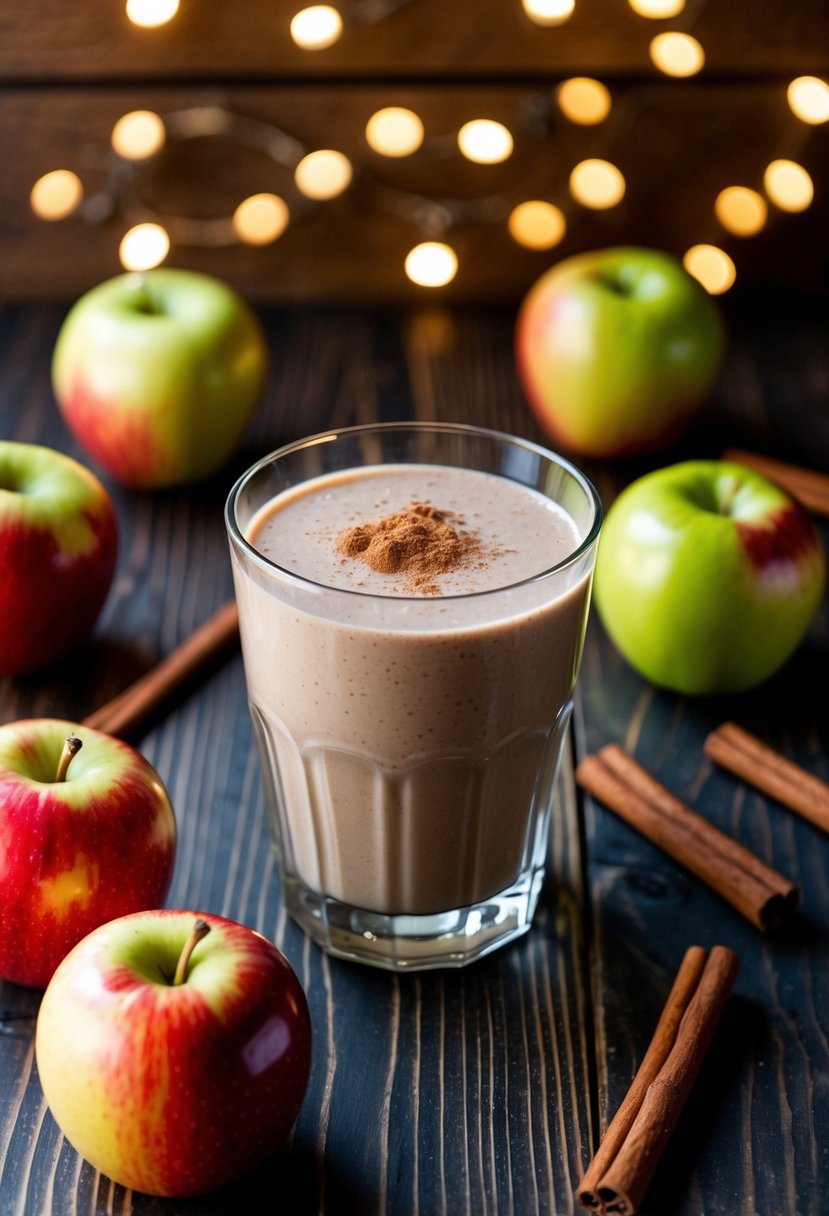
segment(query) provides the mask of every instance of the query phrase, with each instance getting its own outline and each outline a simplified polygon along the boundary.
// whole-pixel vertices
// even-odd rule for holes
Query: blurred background
[[[814,295],[825,292],[829,227],[823,202],[829,183],[829,21],[819,0],[728,0],[482,0],[458,5],[439,0],[350,0],[303,10],[300,0],[78,0],[32,0],[0,9],[0,144],[4,156],[0,182],[0,295],[7,300],[70,299],[123,267],[184,266],[214,273],[258,301],[401,302],[424,299],[512,303],[550,263],[574,252],[621,242],[643,243],[672,251],[715,293],[789,289]]]

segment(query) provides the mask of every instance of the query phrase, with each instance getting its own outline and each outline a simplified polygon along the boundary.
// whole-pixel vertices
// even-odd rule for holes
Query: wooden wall
[[[440,299],[515,301],[546,265],[574,251],[617,242],[649,243],[680,253],[701,240],[723,245],[737,264],[739,286],[776,285],[823,289],[829,240],[824,201],[829,191],[829,126],[809,127],[790,114],[785,85],[794,75],[829,73],[829,24],[821,0],[733,0],[718,4],[690,0],[679,18],[645,21],[620,0],[578,0],[571,20],[547,29],[529,22],[518,0],[412,0],[372,23],[368,0],[341,5],[347,24],[341,41],[323,52],[300,51],[289,38],[288,22],[301,0],[183,0],[178,15],[166,26],[146,31],[128,23],[120,0],[31,0],[0,7],[0,298],[69,298],[119,269],[117,245],[131,222],[160,216],[174,235],[168,264],[201,268],[228,278],[254,299],[387,301],[420,298],[429,293],[408,283],[401,268],[406,251],[422,237],[412,198],[445,199],[470,211],[446,235],[459,253],[459,274]],[[167,116],[201,105],[218,106],[273,124],[309,149],[333,146],[352,158],[356,174],[348,193],[332,201],[308,206],[295,191],[290,170],[263,152],[222,136],[171,143],[154,159],[130,170],[108,149],[112,125],[125,112],[144,107]],[[771,209],[767,227],[754,239],[729,237],[714,218],[713,202],[720,189],[734,183],[761,188],[763,167],[781,155],[806,164],[815,182],[816,202],[799,216]],[[187,220],[229,215],[241,199],[259,190],[277,192],[291,204],[292,220],[284,235],[269,247],[203,247],[189,242]],[[364,143],[364,123],[375,110],[390,103],[410,106],[423,117],[428,138],[422,152],[400,161],[379,157]],[[564,210],[569,228],[562,244],[547,253],[523,250],[508,236],[505,219],[514,204],[530,197],[546,198]],[[623,203],[606,212],[589,211],[570,200],[567,183],[573,165],[591,155],[612,160],[627,176]],[[36,219],[27,202],[33,181],[53,168],[72,168],[85,183],[85,210],[55,224]],[[584,128],[566,121],[554,103],[555,86],[576,73],[598,76],[612,89],[613,109],[604,124]],[[460,124],[476,116],[507,122],[516,136],[516,152],[501,166],[472,165],[458,155],[453,139]],[[663,29],[686,29],[702,41],[708,59],[701,76],[685,81],[665,78],[648,61],[648,40]],[[89,199],[110,199],[98,221],[91,223]]]

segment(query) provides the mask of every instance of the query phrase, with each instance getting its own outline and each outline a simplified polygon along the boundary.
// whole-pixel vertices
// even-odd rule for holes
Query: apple
[[[271,942],[243,925],[217,916],[177,910],[156,910],[121,918],[100,927],[78,944],[57,969],[43,997],[36,1028],[37,1065],[45,1097],[60,1128],[79,1153],[104,1174],[124,1186],[155,1195],[184,1196],[208,1191],[243,1173],[286,1141],[302,1104],[310,1068],[311,1030],[305,994],[286,958]]]
[[[267,350],[261,326],[250,308],[235,291],[213,277],[184,270],[160,269],[118,276],[93,288],[75,303],[61,327],[53,357],[52,373],[55,396],[65,419],[84,449],[119,482],[132,488],[153,488],[177,485],[204,478],[220,467],[234,450],[263,391],[267,369]]]
[[[110,496],[95,476],[76,461],[50,448],[0,439],[0,677],[17,676],[48,664],[82,641],[92,629],[108,593],[115,569],[117,556],[117,520]]]
[[[542,427],[555,442],[574,453],[597,458],[614,458],[659,448],[678,436],[704,401],[716,378],[724,347],[724,334],[718,307],[697,281],[668,253],[644,248],[618,247],[580,254],[556,264],[532,286],[521,305],[516,326],[516,367],[530,406]]]
[[[722,461],[687,461],[651,472],[630,484],[609,509],[602,532],[595,571],[594,602],[610,637],[628,661],[652,683],[683,693],[696,694],[742,691],[762,683],[781,666],[801,642],[820,602],[825,579],[825,558],[814,524],[803,508],[781,488],[739,464]]]
[[[167,895],[175,861],[176,825],[168,795],[154,768],[131,745],[95,730],[52,719],[32,719],[0,725],[0,976],[33,987],[44,987],[62,958],[83,936],[102,923],[130,912],[157,906]]]

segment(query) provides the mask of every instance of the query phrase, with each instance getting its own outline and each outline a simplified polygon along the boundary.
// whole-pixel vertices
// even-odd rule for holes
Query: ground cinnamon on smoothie
[[[358,558],[380,573],[404,573],[406,589],[421,594],[441,594],[441,588],[435,580],[438,575],[452,572],[482,557],[482,544],[476,536],[460,527],[460,521],[453,513],[442,511],[429,504],[415,501],[407,508],[371,522],[362,523],[341,531],[336,538],[336,548],[342,555]]]

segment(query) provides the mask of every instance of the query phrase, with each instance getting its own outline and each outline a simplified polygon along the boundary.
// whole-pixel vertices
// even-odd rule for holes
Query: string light
[[[432,287],[444,286],[453,280],[457,272],[458,262],[456,253],[450,246],[443,243],[430,241],[419,244],[410,250],[405,260],[405,273],[411,281],[421,286]]]
[[[655,36],[650,43],[649,52],[652,61],[657,68],[667,75],[674,77],[689,77],[699,72],[704,65],[705,59],[704,51],[699,41],[690,35],[676,32],[665,32]]]
[[[811,204],[814,194],[812,179],[806,169],[791,160],[779,159],[770,163],[765,170],[763,181],[766,194],[777,207],[788,212],[799,212],[804,210]]]
[[[535,23],[542,26],[553,26],[561,24],[568,20],[575,8],[575,0],[522,0],[522,5],[527,16]]]
[[[145,28],[153,28],[167,23],[176,15],[179,9],[179,0],[127,0],[126,7],[126,15],[132,23]]]
[[[375,152],[390,157],[405,157],[417,151],[423,143],[424,135],[423,123],[417,114],[410,110],[402,107],[388,107],[378,111],[369,118],[364,134],[368,143]]]
[[[491,164],[503,162],[511,155],[513,148],[513,138],[509,130],[501,123],[486,119],[477,119],[463,124],[458,133],[458,145],[462,154],[471,161],[483,164]]]
[[[111,135],[111,143],[114,150],[123,158],[133,160],[147,159],[163,147],[166,136],[164,124],[159,115],[151,111],[139,110],[125,114],[116,123]]]
[[[298,164],[295,171],[295,181],[298,188],[306,197],[316,200],[328,200],[341,194],[349,185],[352,177],[352,167],[347,157],[338,151],[329,149],[322,149],[307,154]]]
[[[343,28],[342,18],[338,10],[329,5],[314,5],[301,10],[294,15],[290,23],[290,34],[296,45],[304,49],[319,50],[327,48],[336,43],[341,36]]]
[[[820,78],[812,76],[803,76],[797,78],[790,83],[787,90],[787,97],[790,108],[796,117],[809,124],[816,125],[829,121],[829,84]]]
[[[556,94],[559,106],[566,117],[571,121],[580,125],[594,125],[603,121],[611,110],[611,96],[606,86],[599,81],[588,77],[575,77],[561,83]]]
[[[269,193],[259,193],[246,198],[236,209],[232,218],[233,228],[240,240],[250,245],[261,246],[274,242],[287,228],[289,221],[289,210],[285,202],[279,196]]]
[[[64,219],[75,211],[83,197],[83,187],[79,177],[72,171],[60,169],[45,174],[35,182],[30,193],[30,204],[35,214],[43,220],[54,221]]]
[[[685,0],[627,0],[631,8],[638,15],[651,19],[658,19],[671,18],[681,13],[685,7]]]
[[[622,172],[612,163],[601,159],[594,158],[583,161],[572,170],[569,181],[570,192],[576,201],[591,209],[608,209],[618,204],[624,196],[626,185]]]
[[[688,249],[683,258],[683,264],[688,273],[699,281],[709,294],[716,295],[726,292],[733,284],[736,278],[736,267],[727,253],[718,247],[707,244],[699,244]]]
[[[720,223],[731,233],[744,237],[755,235],[764,227],[767,217],[767,205],[763,197],[754,190],[740,186],[732,186],[721,191],[715,201],[715,213]]]
[[[508,230],[513,239],[519,244],[529,249],[540,250],[552,248],[560,243],[566,232],[566,220],[561,210],[553,204],[540,200],[531,200],[520,204],[513,209],[508,220]]]
[[[162,263],[169,252],[170,240],[167,231],[158,223],[141,223],[128,230],[122,239],[119,248],[119,259],[126,270],[141,271],[152,269]]]

